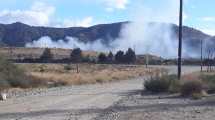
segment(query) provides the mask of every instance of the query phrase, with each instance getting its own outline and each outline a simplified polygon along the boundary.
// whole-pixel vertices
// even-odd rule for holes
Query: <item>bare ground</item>
[[[204,100],[194,101],[188,99],[184,99],[173,96],[164,95],[160,96],[156,95],[149,95],[145,94],[141,97],[140,92],[142,88],[144,77],[140,78],[141,79],[127,80],[103,84],[87,85],[66,87],[46,89],[37,91],[34,91],[19,97],[13,97],[5,101],[0,102],[0,120],[156,120],[179,120],[183,119],[190,120],[212,120],[215,116],[214,112],[215,110],[214,106],[215,100],[213,96],[210,97]],[[186,73],[194,72],[199,70],[199,67],[184,67],[185,74]],[[167,67],[173,74],[176,68],[174,67]]]

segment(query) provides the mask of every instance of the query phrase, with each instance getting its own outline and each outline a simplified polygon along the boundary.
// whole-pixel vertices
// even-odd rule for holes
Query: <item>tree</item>
[[[207,68],[207,72],[211,72],[212,70],[213,62],[214,62],[213,58],[214,54],[213,53],[213,49],[210,47],[208,47],[207,50],[207,59],[205,60],[206,62]]]
[[[43,62],[50,62],[53,58],[53,54],[52,54],[50,49],[49,48],[45,48],[45,49],[40,57],[40,60]]]
[[[107,57],[109,63],[112,63],[114,60],[114,56],[112,52],[110,51]]]
[[[135,63],[136,59],[136,55],[134,51],[130,48],[129,48],[126,53],[124,59],[125,57],[125,62],[128,63]]]
[[[73,49],[70,55],[71,61],[75,63],[78,63],[82,61],[82,50],[80,48],[76,48],[74,49]]]
[[[79,64],[82,60],[82,50],[80,48],[76,48],[74,49],[73,49],[71,54],[70,57],[72,62],[76,63],[76,70],[78,74],[79,72],[79,67],[78,62]]]
[[[108,61],[107,57],[104,53],[100,53],[98,57],[98,62],[101,63],[106,63]]]
[[[122,51],[118,51],[115,56],[115,61],[118,63],[123,63],[124,61],[124,52]]]

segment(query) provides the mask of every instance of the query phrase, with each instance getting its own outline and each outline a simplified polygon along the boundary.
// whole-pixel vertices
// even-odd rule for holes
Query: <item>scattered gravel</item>
[[[215,117],[215,96],[211,96],[203,99],[201,100],[194,100],[187,98],[182,98],[177,95],[150,95],[144,94],[146,95],[141,96],[141,93],[136,92],[138,93],[124,97],[118,102],[113,106],[110,108],[109,112],[108,112],[102,116],[96,119],[105,120],[213,120]],[[115,118],[112,117],[115,116]]]
[[[0,101],[0,120],[184,120],[213,120],[215,117],[215,96],[211,96],[204,99],[195,101],[190,99],[185,99],[181,98],[176,95],[152,95],[144,94],[141,97],[141,91],[143,83],[143,78],[138,79],[103,84],[90,85],[74,86],[65,87],[49,88],[43,88],[28,90],[23,90],[17,89],[8,91],[8,95],[9,99],[5,101]],[[187,73],[199,70],[199,67],[184,67]],[[168,69],[174,73],[175,67],[171,66]]]

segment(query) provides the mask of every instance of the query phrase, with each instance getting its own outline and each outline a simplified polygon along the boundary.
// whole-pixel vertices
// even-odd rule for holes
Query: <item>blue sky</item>
[[[177,14],[177,6],[179,0],[0,0],[0,23],[10,23],[19,21],[27,24],[41,26],[65,27],[76,26],[85,26],[85,27],[101,23],[108,23],[125,21],[129,20],[133,20],[133,14],[141,14],[141,9],[136,9],[140,6],[148,8],[157,13],[155,15],[162,14],[162,12],[167,12],[161,9],[171,7],[171,9],[168,9],[168,13],[173,10],[172,14]],[[184,24],[192,27],[197,28],[209,34],[215,35],[215,0],[185,0],[184,11]],[[169,6],[174,3],[176,5]],[[153,12],[150,12],[150,14],[154,14]],[[171,1],[171,4],[167,4]],[[169,22],[174,22],[173,20]],[[163,8],[160,7],[163,6]]]

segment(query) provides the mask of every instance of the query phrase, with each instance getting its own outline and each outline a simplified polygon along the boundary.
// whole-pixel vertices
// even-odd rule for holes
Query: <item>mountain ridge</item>
[[[121,22],[106,24],[100,24],[89,27],[76,27],[60,28],[50,27],[36,26],[32,26],[19,22],[14,23],[10,24],[0,24],[0,43],[6,45],[6,46],[21,47],[25,47],[26,43],[29,43],[39,39],[45,36],[49,36],[52,40],[56,41],[58,40],[62,40],[66,41],[66,37],[68,36],[76,38],[80,41],[85,43],[89,42],[93,42],[97,40],[101,40],[102,43],[107,44],[120,37],[120,33],[123,26],[129,23],[132,23],[129,21],[124,21],[126,22]],[[209,40],[213,42],[209,46],[211,46],[215,45],[215,37],[207,34],[199,30],[187,26],[183,26],[183,38],[185,45],[190,46],[191,50],[196,50],[199,48],[201,40]],[[174,24],[170,24],[168,23],[176,36],[178,35],[178,26]]]

